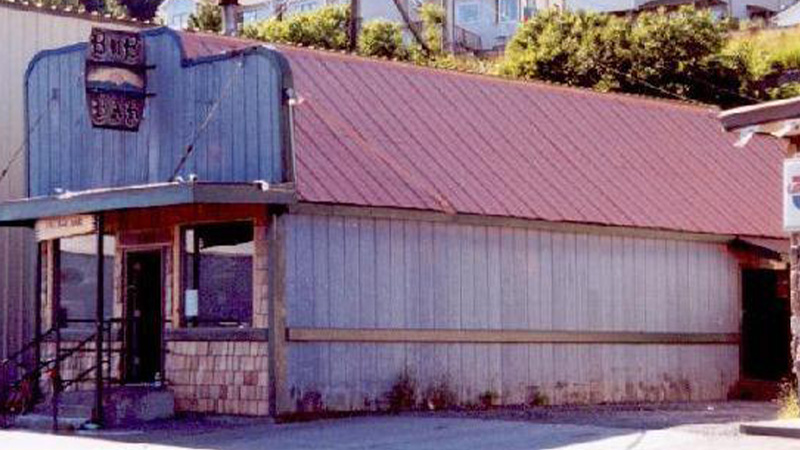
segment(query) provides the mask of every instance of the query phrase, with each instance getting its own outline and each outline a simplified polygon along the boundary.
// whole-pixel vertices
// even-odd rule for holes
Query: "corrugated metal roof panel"
[[[619,94],[607,94],[540,83],[531,83],[427,68],[308,49],[279,46],[291,65],[296,89],[303,102],[296,108],[298,187],[302,201],[420,209],[484,215],[751,236],[781,236],[781,164],[784,154],[779,141],[757,136],[745,151],[732,147],[736,137],[723,132],[714,108]],[[183,34],[188,58],[259,43],[231,38]]]

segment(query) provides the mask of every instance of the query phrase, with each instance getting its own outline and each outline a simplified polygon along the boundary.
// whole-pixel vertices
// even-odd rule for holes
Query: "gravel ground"
[[[484,411],[461,411],[442,413],[419,413],[414,415],[427,416],[469,418],[492,420],[524,421],[547,424],[566,424],[642,430],[652,430],[678,428],[709,434],[738,434],[738,423],[777,419],[778,406],[772,403],[759,402],[729,401],[731,402],[695,402],[652,404],[624,404],[581,406],[564,406],[525,408],[500,408]]]
[[[153,424],[141,429],[106,431],[69,436],[60,436],[22,431],[0,431],[0,450],[184,450],[188,449],[237,450],[279,449],[284,450],[326,449],[445,450],[495,449],[514,450],[539,449],[586,450],[800,450],[800,440],[739,435],[738,424],[742,421],[773,419],[776,407],[763,403],[729,402],[725,403],[694,403],[657,405],[623,405],[584,407],[557,407],[526,410],[508,408],[477,412],[419,413],[394,416],[369,416],[278,425],[265,423],[264,419],[251,419],[216,417],[190,417]]]

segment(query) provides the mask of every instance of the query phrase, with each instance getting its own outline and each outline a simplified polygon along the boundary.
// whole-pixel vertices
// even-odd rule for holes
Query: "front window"
[[[184,243],[183,271],[184,275],[184,303],[183,314],[186,324],[190,326],[243,327],[251,325],[253,290],[253,225],[249,221],[223,224],[200,225],[184,229],[183,235]]]
[[[92,329],[95,325],[96,314],[97,280],[97,239],[95,235],[85,235],[60,239],[57,246],[58,288],[58,313],[60,322],[63,327],[78,329]],[[113,283],[113,264],[115,248],[115,240],[113,236],[104,236],[104,282],[103,289],[105,317],[112,317]]]

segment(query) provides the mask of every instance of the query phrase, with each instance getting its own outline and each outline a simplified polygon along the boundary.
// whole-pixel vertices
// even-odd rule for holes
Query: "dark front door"
[[[743,302],[741,355],[742,365],[742,377],[759,380],[778,381],[791,375],[790,328],[790,304],[788,296],[788,271],[764,270],[743,270],[742,284]]]
[[[126,296],[125,369],[126,381],[130,383],[148,383],[156,381],[161,372],[162,350],[162,264],[160,251],[139,251],[126,253]]]

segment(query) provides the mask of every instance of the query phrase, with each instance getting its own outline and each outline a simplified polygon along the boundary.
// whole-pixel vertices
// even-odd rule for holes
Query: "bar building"
[[[37,54],[26,75],[27,197],[0,204],[1,225],[35,228],[38,242],[38,293],[29,303],[37,318],[43,360],[80,343],[103,351],[75,354],[60,363],[64,380],[91,371],[108,393],[118,383],[169,393],[177,411],[274,416],[297,412],[386,408],[386,393],[404,372],[418,381],[420,402],[430,389],[445,386],[465,405],[488,395],[500,404],[694,400],[724,399],[748,380],[778,380],[789,372],[787,240],[780,226],[780,173],[784,150],[776,139],[757,135],[746,151],[733,148],[735,137],[724,134],[710,107],[436,70],[348,55],[155,28],[130,36],[108,32],[103,39]],[[141,62],[126,52],[90,56],[100,42],[142,45]],[[73,384],[72,389],[97,389],[91,376]]]

